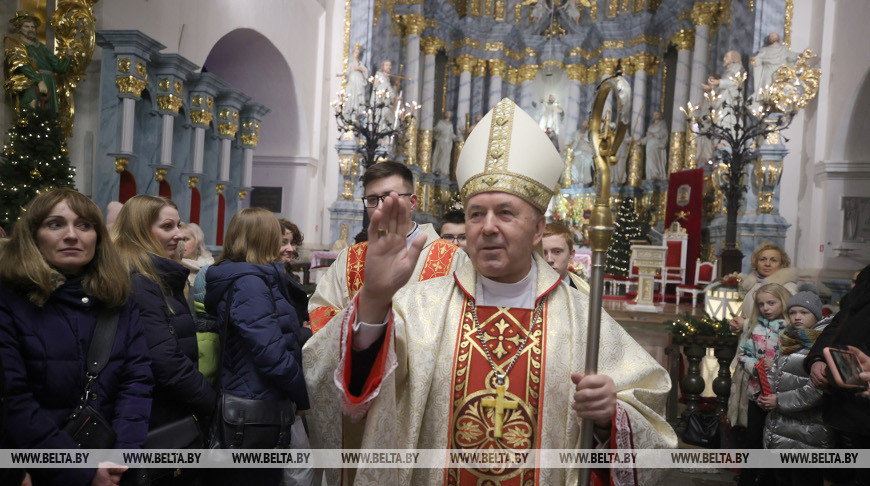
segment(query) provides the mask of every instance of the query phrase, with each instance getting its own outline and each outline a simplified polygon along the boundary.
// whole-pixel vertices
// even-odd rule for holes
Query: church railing
[[[673,386],[668,401],[666,415],[669,423],[677,424],[679,429],[688,419],[689,415],[700,410],[701,395],[707,386],[701,371],[701,362],[707,353],[707,349],[712,348],[719,367],[717,375],[712,384],[712,389],[716,396],[715,413],[727,413],[731,386],[731,374],[730,365],[736,353],[738,336],[681,335],[676,333],[671,333],[671,345],[668,350],[669,370]],[[681,350],[687,361],[687,369],[684,378],[679,381],[679,359]],[[681,391],[685,395],[686,405],[682,413],[677,417],[679,396]]]

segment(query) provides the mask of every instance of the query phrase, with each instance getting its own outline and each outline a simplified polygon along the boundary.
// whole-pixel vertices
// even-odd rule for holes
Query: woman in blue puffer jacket
[[[309,329],[301,327],[287,293],[286,275],[279,259],[281,231],[278,220],[270,211],[260,208],[246,208],[235,215],[229,224],[222,253],[214,265],[206,271],[205,309],[216,316],[219,327],[228,326],[221,338],[223,349],[219,382],[221,393],[248,399],[281,401],[292,400],[298,410],[309,409],[309,402],[302,369],[301,347],[311,334]],[[281,479],[281,470],[254,469],[245,471],[235,470],[223,470],[220,480],[226,484],[241,484],[278,485]]]
[[[20,449],[77,449],[77,443],[63,428],[73,410],[81,404],[86,382],[86,359],[100,312],[118,311],[117,329],[108,361],[91,390],[88,403],[106,419],[116,434],[115,448],[132,449],[142,447],[145,441],[151,404],[152,377],[146,342],[140,322],[140,309],[127,299],[130,294],[129,274],[109,237],[99,209],[89,198],[71,189],[61,188],[43,192],[33,199],[12,232],[11,239],[0,241],[0,355],[6,387],[7,411],[4,447]],[[76,486],[117,484],[125,468],[102,465],[96,469],[29,469],[33,484]]]

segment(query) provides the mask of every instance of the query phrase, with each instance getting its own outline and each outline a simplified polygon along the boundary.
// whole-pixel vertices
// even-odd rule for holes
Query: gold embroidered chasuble
[[[316,289],[309,302],[308,310],[310,315],[312,330],[315,334],[338,313],[349,305],[351,299],[361,287],[364,279],[364,267],[367,243],[363,242],[352,246],[341,251],[334,262],[319,281]],[[440,239],[432,224],[420,224],[421,232],[426,235],[426,241],[409,282],[415,282],[449,274],[468,259],[467,255],[451,243]]]
[[[469,301],[474,298],[476,273],[470,262],[458,268],[454,274],[406,286],[394,296],[387,337],[361,397],[350,396],[346,390],[350,360],[349,341],[355,304],[334,317],[302,350],[307,386],[313,405],[309,423],[313,448],[414,449],[567,449],[579,447],[579,428],[571,405],[575,388],[569,376],[584,367],[588,297],[565,284],[543,259],[535,255],[538,272],[536,297],[546,297],[543,313],[520,356],[507,378],[505,398],[518,406],[504,411],[502,438],[494,438],[494,374],[486,358],[470,312]],[[610,446],[618,449],[676,447],[676,436],[663,417],[670,382],[667,373],[606,313],[602,320],[599,371],[615,380],[618,402]],[[496,471],[469,469],[366,469],[326,471],[329,484],[338,484],[344,472],[344,484],[374,485],[397,484],[481,484],[488,479],[495,484],[576,484],[576,469],[545,469]],[[528,331],[533,310],[480,306],[478,316],[487,346],[498,369],[503,373]],[[610,475],[611,484],[654,484],[657,471],[647,469],[625,470],[613,469]]]

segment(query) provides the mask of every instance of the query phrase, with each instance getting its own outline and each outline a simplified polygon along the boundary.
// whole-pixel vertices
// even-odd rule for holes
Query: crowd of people
[[[457,175],[465,210],[447,212],[437,228],[411,220],[418,203],[412,172],[403,163],[381,162],[362,175],[363,203],[370,219],[366,241],[343,249],[309,298],[290,268],[304,237],[297,226],[262,208],[245,208],[231,217],[219,255],[210,254],[200,227],[182,221],[175,203],[161,196],[139,195],[108,209],[109,228],[96,204],[72,189],[50,189],[35,197],[0,246],[0,352],[4,412],[0,448],[35,449],[115,448],[179,448],[565,449],[581,447],[579,422],[592,427],[593,447],[628,449],[678,446],[675,434],[664,418],[664,404],[671,385],[667,372],[608,315],[602,317],[598,374],[584,375],[589,285],[570,270],[574,236],[562,223],[547,223],[544,214],[563,165],[558,153],[530,116],[505,99],[469,134]],[[863,447],[870,442],[869,410],[859,391],[838,387],[828,375],[823,347],[852,345],[856,358],[870,367],[870,334],[865,330],[870,300],[870,266],[861,271],[835,317],[824,317],[817,290],[801,286],[784,250],[766,243],[752,253],[753,273],[742,280],[747,301],[731,328],[741,335],[729,413],[733,424],[744,428],[743,448]],[[301,469],[137,470],[103,462],[95,469],[17,469],[0,478],[3,484],[110,485],[145,476],[150,484],[313,484],[314,471]],[[468,484],[495,473],[470,467],[454,469],[359,468],[324,471],[327,484]],[[524,484],[574,484],[578,470],[544,469],[504,472]],[[636,484],[654,484],[661,470],[594,469],[595,481],[632,478]],[[821,475],[803,471],[782,471],[780,484],[821,484]],[[742,470],[740,484],[755,484],[758,471]],[[530,167],[522,158],[537,153],[541,161]]]
[[[870,417],[870,403],[865,400],[870,373],[861,374],[865,382],[862,386],[845,386],[833,379],[824,350],[830,347],[850,350],[870,370],[870,336],[865,329],[868,317],[863,304],[870,302],[870,266],[854,274],[851,291],[842,299],[837,314],[825,315],[818,288],[813,284],[800,282],[786,252],[776,244],[766,242],[758,246],[751,255],[752,272],[742,277],[741,288],[744,298],[740,313],[730,321],[731,330],[740,336],[733,367],[731,394],[729,398],[728,419],[740,432],[739,447],[745,449],[800,449],[863,448],[870,443],[870,431],[864,425]],[[786,469],[764,470],[743,468],[738,477],[738,484],[823,485],[826,478],[823,469]],[[865,484],[870,478],[863,469],[833,470],[827,479],[839,484]]]

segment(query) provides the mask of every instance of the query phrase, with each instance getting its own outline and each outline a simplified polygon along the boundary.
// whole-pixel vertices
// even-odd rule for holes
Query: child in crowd
[[[759,406],[768,413],[765,425],[763,438],[765,449],[813,449],[833,447],[834,441],[832,431],[823,424],[821,413],[823,392],[811,384],[809,376],[803,367],[803,362],[814,342],[831,319],[822,317],[822,304],[812,284],[800,284],[800,291],[788,301],[787,307],[789,326],[780,333],[780,347],[769,375],[772,394],[759,397],[757,401]],[[776,469],[778,485],[823,485],[823,469]]]
[[[788,324],[784,315],[785,307],[792,294],[780,284],[764,284],[755,294],[755,304],[749,321],[755,323],[750,332],[743,335],[737,353],[737,362],[749,376],[746,393],[749,400],[746,429],[740,447],[747,449],[762,449],[764,425],[767,412],[758,406],[757,400],[761,393],[761,386],[756,367],[759,362],[765,362],[766,369],[770,369],[780,344],[779,334]],[[740,475],[740,485],[753,484],[759,471],[743,469]]]

